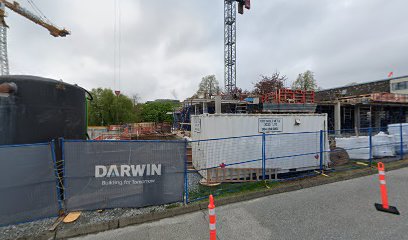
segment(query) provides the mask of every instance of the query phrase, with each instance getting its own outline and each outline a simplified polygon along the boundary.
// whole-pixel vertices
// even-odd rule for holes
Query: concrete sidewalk
[[[408,167],[390,172],[386,174],[390,205],[397,206],[402,215],[398,216],[376,211],[373,204],[380,201],[378,175],[374,175],[296,191],[274,195],[253,200],[229,205],[216,208],[218,239],[225,239],[330,239],[408,239]],[[208,239],[208,216],[206,210],[154,222],[77,238],[85,240],[98,239],[113,239],[117,240],[126,239]]]

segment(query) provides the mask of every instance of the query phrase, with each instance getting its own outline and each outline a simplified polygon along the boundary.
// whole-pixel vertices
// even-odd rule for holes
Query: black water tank
[[[85,139],[86,133],[86,94],[84,89],[75,85],[71,85],[60,81],[44,78],[32,76],[0,76],[0,84],[13,83],[11,89],[8,93],[0,93],[0,145],[5,144],[22,144],[46,142],[61,137],[68,139]],[[13,89],[16,85],[17,89]]]

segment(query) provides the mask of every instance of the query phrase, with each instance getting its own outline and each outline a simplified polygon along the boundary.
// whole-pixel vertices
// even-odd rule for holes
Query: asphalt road
[[[374,203],[380,201],[378,175],[370,176],[282,194],[274,195],[249,201],[216,208],[217,218],[217,239],[326,239],[367,239],[371,240],[380,239],[408,239],[408,168],[390,172],[386,174],[390,205],[396,206],[401,213],[401,216],[375,211]],[[117,240],[134,239],[142,240],[149,239],[208,239],[208,216],[206,211],[189,214],[149,223],[77,238],[85,240],[102,239],[113,239]]]

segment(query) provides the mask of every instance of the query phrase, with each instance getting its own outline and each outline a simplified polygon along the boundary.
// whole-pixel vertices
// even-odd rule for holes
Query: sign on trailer
[[[284,131],[283,130],[283,119],[281,118],[261,118],[259,119],[258,120],[258,132],[261,133],[280,132]]]
[[[201,119],[195,119],[195,121],[193,121],[193,131],[197,133],[200,133],[201,131]]]

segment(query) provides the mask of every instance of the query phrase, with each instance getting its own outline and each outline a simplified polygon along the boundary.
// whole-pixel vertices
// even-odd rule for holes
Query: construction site
[[[237,43],[237,18],[252,14],[251,0],[223,0],[223,35],[223,85],[216,92],[212,84],[204,95],[195,94],[185,99],[163,99],[141,103],[126,96],[121,80],[121,12],[118,1],[114,0],[114,39],[113,88],[104,92],[99,84],[92,90],[75,83],[43,76],[10,74],[7,38],[8,25],[7,14],[16,14],[46,30],[55,38],[68,38],[76,32],[58,27],[49,20],[32,0],[27,0],[33,11],[16,1],[0,0],[0,196],[0,239],[65,239],[157,220],[202,210],[209,201],[210,240],[215,240],[214,197],[223,204],[276,194],[374,174],[377,166],[380,174],[384,174],[384,164],[394,169],[408,167],[406,156],[408,152],[408,75],[394,76],[392,72],[384,79],[363,79],[359,82],[332,88],[308,87],[304,81],[299,87],[282,84],[260,91],[242,91],[241,87],[246,83],[237,76]],[[384,203],[387,192],[381,187],[382,204],[375,205],[376,210],[399,215],[397,208]],[[131,110],[120,113],[118,109],[127,105]],[[385,180],[380,176],[380,183],[385,185]],[[110,101],[102,102],[103,95]],[[226,239],[235,239],[226,233]]]

